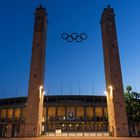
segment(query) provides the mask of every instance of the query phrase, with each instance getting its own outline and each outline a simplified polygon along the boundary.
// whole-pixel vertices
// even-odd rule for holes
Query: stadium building
[[[102,136],[103,135],[108,135],[108,125],[107,108],[106,97],[104,96],[78,96],[66,95],[60,96],[45,96],[44,100],[44,104],[42,118],[42,126],[41,133],[45,135],[51,136],[60,135],[64,136],[87,135],[95,136],[98,135]],[[25,120],[26,118],[25,113],[27,101],[27,97],[20,97],[16,98],[2,99],[0,101],[0,137],[7,137],[8,135],[12,137],[17,137],[21,135],[19,132],[20,132],[20,128],[25,125]],[[61,130],[60,134],[55,132],[58,130]],[[22,132],[24,135],[24,128]]]

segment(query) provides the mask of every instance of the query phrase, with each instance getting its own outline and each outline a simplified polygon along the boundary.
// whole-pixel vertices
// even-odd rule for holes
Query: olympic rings
[[[75,41],[79,43],[79,42],[83,42],[82,41],[87,39],[87,37],[88,37],[86,33],[80,33],[82,34],[74,33],[69,34],[67,33],[62,33],[61,36],[62,39],[68,41],[66,42],[71,42]]]

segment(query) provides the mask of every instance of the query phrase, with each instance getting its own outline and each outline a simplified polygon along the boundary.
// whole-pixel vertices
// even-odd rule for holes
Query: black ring
[[[76,40],[78,38],[78,34],[77,33],[74,33],[70,34],[70,37],[74,40]]]
[[[80,36],[82,35],[78,35],[77,39],[74,41],[78,42],[78,43],[83,41],[82,37]]]
[[[66,40],[67,42],[71,42],[75,39],[72,39],[72,38],[69,34],[69,36]]]
[[[67,39],[69,36],[69,34],[67,33],[62,33],[61,37],[63,38],[61,39],[67,40]]]
[[[87,34],[85,33],[81,33],[80,35],[82,39],[82,40],[86,40],[87,38]]]

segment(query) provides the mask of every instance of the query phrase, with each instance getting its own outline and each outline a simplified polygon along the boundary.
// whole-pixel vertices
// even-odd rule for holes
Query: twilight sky
[[[46,62],[45,89],[49,95],[54,94],[72,94],[104,95],[105,85],[102,43],[100,22],[101,14],[104,8],[109,4],[114,8],[116,16],[116,21],[118,40],[122,70],[124,88],[128,85],[132,85],[133,89],[140,92],[140,18],[140,0],[42,0],[42,5],[47,8],[48,17],[49,25],[48,23],[47,39]],[[38,0],[0,0],[0,51],[0,98],[22,96],[26,96],[28,92],[28,85],[31,56],[32,40],[33,36],[34,16],[35,9],[38,5]],[[68,43],[61,39],[61,33],[65,32],[70,33],[75,32],[80,33],[84,32],[88,34],[88,39],[80,43]]]

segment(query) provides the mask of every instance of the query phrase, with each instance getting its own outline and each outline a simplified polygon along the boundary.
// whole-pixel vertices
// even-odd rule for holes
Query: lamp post
[[[40,106],[42,109],[41,111],[42,113],[41,112],[42,116],[40,119],[41,119],[41,123],[40,126],[39,126],[41,131],[40,132],[40,136],[42,131],[44,131],[44,125],[43,125],[45,120],[43,114],[42,115],[43,111],[43,105],[44,96],[46,92],[43,90],[43,86],[41,85],[39,88],[39,96],[40,102]]]
[[[109,96],[111,97],[109,97],[112,101],[113,97],[113,87],[111,85],[107,88],[109,88]]]
[[[39,88],[39,93],[41,99],[41,97],[43,88],[42,84]]]

